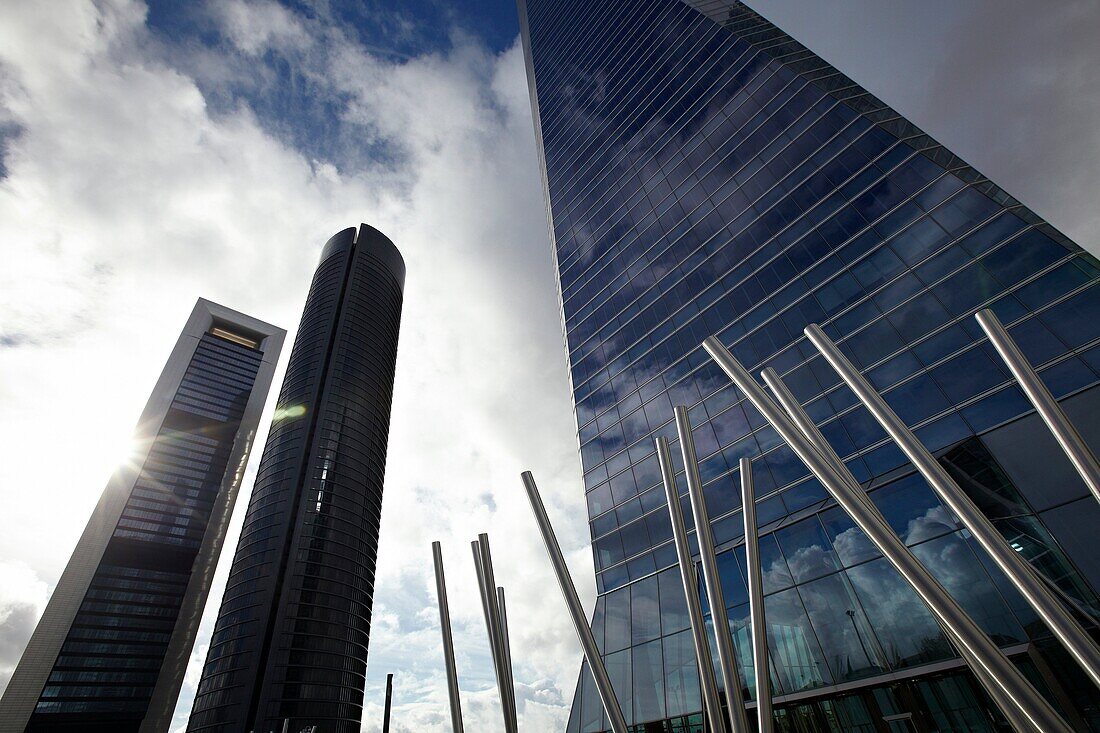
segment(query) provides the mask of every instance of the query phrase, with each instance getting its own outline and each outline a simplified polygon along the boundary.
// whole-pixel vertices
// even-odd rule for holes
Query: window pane
[[[664,672],[662,658],[661,640],[656,640],[633,648],[633,669],[635,722],[641,723],[665,718]]]
[[[784,589],[794,584],[787,566],[773,535],[766,535],[759,538],[760,558],[763,590],[765,594]]]
[[[665,667],[664,680],[668,707],[667,714],[671,716],[682,715],[698,711],[702,707],[697,664],[693,646],[692,636],[689,630],[668,636],[663,639],[664,663]]]
[[[768,640],[772,661],[785,692],[789,693],[814,688],[830,683],[831,679],[815,637],[795,588],[765,597],[765,616],[768,628]]]
[[[824,512],[819,515],[826,533],[830,540],[834,550],[845,567],[873,558],[880,554],[868,537],[860,530],[846,513],[840,507],[835,507]]]
[[[659,591],[660,613],[662,632],[667,635],[683,629],[689,628],[690,624],[679,568],[676,566],[663,571],[657,575]]]
[[[631,651],[627,649],[604,657],[604,664],[624,716],[629,724],[633,722],[632,717],[633,712],[632,697]]]
[[[615,652],[630,645],[630,588],[624,588],[605,595],[605,652]]]
[[[843,574],[835,574],[800,586],[798,590],[836,682],[857,679],[886,671],[885,658],[876,647],[876,642],[861,608]]]
[[[788,567],[796,583],[801,583],[828,574],[840,568],[839,562],[828,541],[820,523],[815,516],[775,532],[775,536],[786,558]]]
[[[637,644],[657,638],[661,635],[660,620],[660,609],[658,599],[658,584],[656,576],[651,576],[630,585],[631,599],[631,644]]]
[[[953,652],[931,613],[912,589],[883,557],[846,571],[890,665],[896,668],[935,661],[953,656]]]
[[[909,545],[955,530],[957,526],[950,512],[943,506],[918,474],[912,474],[871,493],[871,497],[895,532]]]
[[[957,532],[913,547],[913,552],[929,571],[994,641],[1001,645],[1021,642],[1027,640],[1020,625],[1009,610],[986,572],[969,546]]]

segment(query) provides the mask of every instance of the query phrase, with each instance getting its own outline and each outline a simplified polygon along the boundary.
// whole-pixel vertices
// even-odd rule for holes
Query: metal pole
[[[493,609],[496,603],[491,598],[485,570],[485,564],[482,557],[480,541],[474,540],[471,544],[479,588],[486,624],[492,660],[500,697],[505,729],[506,733],[512,733],[511,720],[505,683],[505,674],[500,656],[498,652],[496,629],[493,624]]]
[[[617,698],[584,613],[575,588],[532,475],[528,470],[521,474],[532,509],[576,632],[593,678],[604,709],[608,717],[613,733],[629,733]]]
[[[501,624],[499,633],[502,640],[504,655],[503,659],[506,672],[510,685],[510,689],[514,714],[518,716],[518,712],[516,708],[514,688],[514,676],[512,666],[512,659],[510,651],[510,639],[506,608],[505,595],[504,587],[496,587],[496,596]]]
[[[842,461],[774,369],[769,367],[763,370],[762,377],[793,421],[819,452],[848,484],[853,494],[867,504],[873,506],[872,502],[848,468]],[[1036,729],[991,677],[988,672],[966,649],[959,641],[951,629],[941,624],[941,628],[987,693],[1014,729],[1020,733],[1029,733]]]
[[[701,687],[709,728],[713,733],[721,733],[724,729],[720,698],[713,671],[713,667],[698,590],[697,580],[675,481],[675,471],[667,438],[657,437],[656,445],[671,522],[700,675]]]
[[[432,545],[438,603],[439,608],[443,648],[453,733],[463,733],[463,728],[459,688],[456,668],[448,599],[446,590],[444,570],[440,543],[436,540]]]
[[[703,575],[709,601],[716,640],[720,667],[726,692],[729,725],[732,733],[748,733],[749,729],[745,709],[737,657],[729,627],[727,611],[715,554],[713,535],[706,506],[689,416],[686,407],[678,406],[674,409],[681,450],[685,465],[687,481],[703,571]],[[676,507],[680,508],[677,495]]]
[[[385,703],[382,733],[389,733],[390,723],[393,673],[387,674]]]
[[[1100,651],[1084,629],[1052,593],[1033,567],[1017,552],[1011,548],[1000,533],[871,385],[815,324],[806,328],[806,335],[915,466],[939,497],[961,521],[1085,671],[1096,685],[1100,688]]]
[[[509,732],[516,733],[518,726],[514,697],[513,681],[507,664],[500,611],[495,590],[496,586],[488,535],[482,532],[478,537],[485,581],[486,595],[489,607],[494,633],[493,641],[502,675],[501,693],[506,696],[506,704],[505,709],[510,721]]]
[[[991,675],[1026,716],[1044,733],[1070,733],[1071,729],[1059,715],[1025,679],[1001,651],[918,561],[869,502],[857,498],[830,464],[717,339],[710,336],[703,344],[707,351],[820,481],[833,497],[924,601],[940,623],[952,630],[958,640]]]
[[[756,687],[757,713],[759,733],[773,733],[774,729],[764,602],[762,583],[751,459],[743,456],[740,460],[741,484],[745,533],[746,563],[753,650],[753,658]]]
[[[991,309],[984,309],[975,314],[976,319],[1036,410],[1039,414],[1096,499],[1100,502],[1100,463],[1054,397],[1003,326]]]

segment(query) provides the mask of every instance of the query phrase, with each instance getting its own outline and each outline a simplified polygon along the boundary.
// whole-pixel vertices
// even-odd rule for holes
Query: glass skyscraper
[[[142,414],[135,435],[136,454],[116,471],[100,500],[0,701],[0,732],[12,733],[56,731],[162,733],[170,724],[226,530],[286,331],[205,300],[199,299]]]
[[[298,730],[315,726],[318,733],[353,733],[360,729],[384,473],[405,272],[404,260],[391,241],[366,224],[339,232],[326,243],[306,301],[190,717],[187,730],[228,732]]]
[[[676,440],[673,405],[689,407],[743,681],[752,678],[737,466],[742,455],[754,460],[776,722],[782,731],[990,731],[1007,729],[919,599],[702,350],[702,339],[715,334],[753,374],[770,365],[779,372],[902,538],[944,586],[1080,730],[1100,730],[1100,699],[1073,662],[802,335],[804,326],[817,322],[867,376],[1007,537],[1087,618],[1099,616],[1100,558],[1093,543],[1100,510],[985,339],[971,314],[986,306],[995,311],[1092,445],[1100,445],[1100,269],[1096,260],[936,141],[745,5],[734,0],[519,0],[521,27],[568,349],[598,593],[591,625],[628,721],[646,732],[700,730],[699,681],[654,444],[656,435]],[[608,729],[589,672],[582,667],[568,731]]]

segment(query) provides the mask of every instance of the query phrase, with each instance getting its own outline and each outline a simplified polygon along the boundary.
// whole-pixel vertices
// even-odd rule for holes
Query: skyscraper
[[[189,731],[280,731],[288,720],[292,731],[315,725],[318,733],[342,733],[360,730],[383,482],[405,269],[401,254],[383,234],[365,225],[341,231],[326,242],[306,301],[188,725]]]
[[[1100,444],[1100,275],[1097,261],[973,168],[744,4],[731,0],[519,0],[522,36],[559,284],[599,594],[591,625],[628,720],[650,731],[697,730],[701,719],[699,682],[654,445],[656,435],[676,440],[673,405],[689,406],[743,678],[752,681],[737,465],[742,455],[754,458],[776,716],[787,731],[993,730],[998,716],[924,606],[699,346],[715,334],[753,374],[770,365],[783,377],[904,540],[982,627],[1051,695],[1080,730],[1100,730],[1098,696],[1030,610],[801,334],[806,325],[818,322],[865,373],[1009,539],[1073,604],[1096,616],[1100,561],[1088,538],[1100,523],[1100,510],[970,317],[979,308],[992,306],[1093,445]],[[582,669],[568,730],[607,729],[589,672]]]
[[[113,474],[0,701],[0,731],[162,732],[169,726],[232,510],[286,331],[200,298],[188,320],[142,414],[135,432],[136,453]]]

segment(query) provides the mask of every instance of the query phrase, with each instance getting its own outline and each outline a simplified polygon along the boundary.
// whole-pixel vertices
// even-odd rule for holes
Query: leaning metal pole
[[[572,621],[613,733],[627,733],[628,729],[619,703],[583,610],[577,593],[533,477],[529,471],[524,471],[521,476],[547,552],[566,603]]]
[[[686,474],[693,517],[716,640],[720,667],[726,692],[729,725],[731,733],[748,733],[749,729],[745,709],[737,657],[729,627],[728,617],[717,564],[712,531],[706,506],[688,411],[684,406],[676,406],[674,412]],[[678,496],[676,504],[679,509]]]
[[[1096,499],[1100,502],[1100,463],[1061,407],[990,308],[976,312],[975,317],[992,344],[1006,364],[1030,401]]]
[[[724,728],[720,697],[713,671],[713,667],[698,590],[697,580],[675,480],[675,470],[667,438],[662,436],[655,440],[671,522],[685,597],[699,670],[704,705],[710,730],[714,733],[722,733]]]
[[[849,469],[842,461],[774,369],[770,368],[763,369],[762,377],[795,424],[848,485],[854,495],[868,504],[873,503]],[[1036,729],[984,668],[958,640],[951,629],[941,625],[945,634],[956,648],[981,685],[1017,733],[1030,733]]]
[[[832,496],[924,601],[940,623],[952,630],[961,645],[986,669],[1024,714],[1043,733],[1069,733],[1071,729],[1060,716],[1025,679],[1001,651],[918,561],[869,502],[857,498],[830,464],[717,339],[710,336],[704,343],[706,350],[819,480]]]
[[[478,534],[479,554],[482,564],[485,582],[485,592],[490,614],[493,632],[493,642],[502,676],[501,692],[505,702],[505,710],[510,722],[509,732],[514,733],[518,730],[518,720],[515,703],[513,683],[505,652],[505,641],[503,637],[500,608],[497,602],[496,586],[488,535],[484,533]]]
[[[501,623],[499,632],[502,642],[504,655],[503,658],[506,674],[509,681],[513,708],[515,710],[514,676],[512,666],[512,659],[510,649],[510,642],[509,629],[506,608],[504,587],[496,587],[496,597]]]
[[[495,600],[490,592],[485,570],[485,565],[482,555],[480,542],[476,539],[471,544],[477,578],[486,624],[492,660],[500,697],[505,729],[506,733],[514,733],[512,729],[505,676],[502,659],[498,652],[497,635],[497,628],[493,623],[493,609],[495,605]]]
[[[459,688],[455,661],[453,641],[441,548],[440,542],[434,541],[432,546],[437,595],[439,608],[443,648],[453,733],[463,733],[463,728]]]
[[[1100,688],[1100,651],[1085,630],[1049,589],[1032,566],[1018,553],[1011,548],[1000,533],[878,393],[816,324],[806,327],[806,335],[876,420],[898,445],[940,498],[966,527],[1094,682]]]
[[[758,727],[759,733],[773,733],[774,727],[764,603],[752,471],[752,460],[743,456],[740,460],[740,469],[745,540],[747,580],[750,610],[750,620],[752,635],[752,650],[756,688]]]
[[[382,733],[389,733],[390,727],[390,720],[392,693],[393,674],[387,674],[386,689],[384,712]]]

